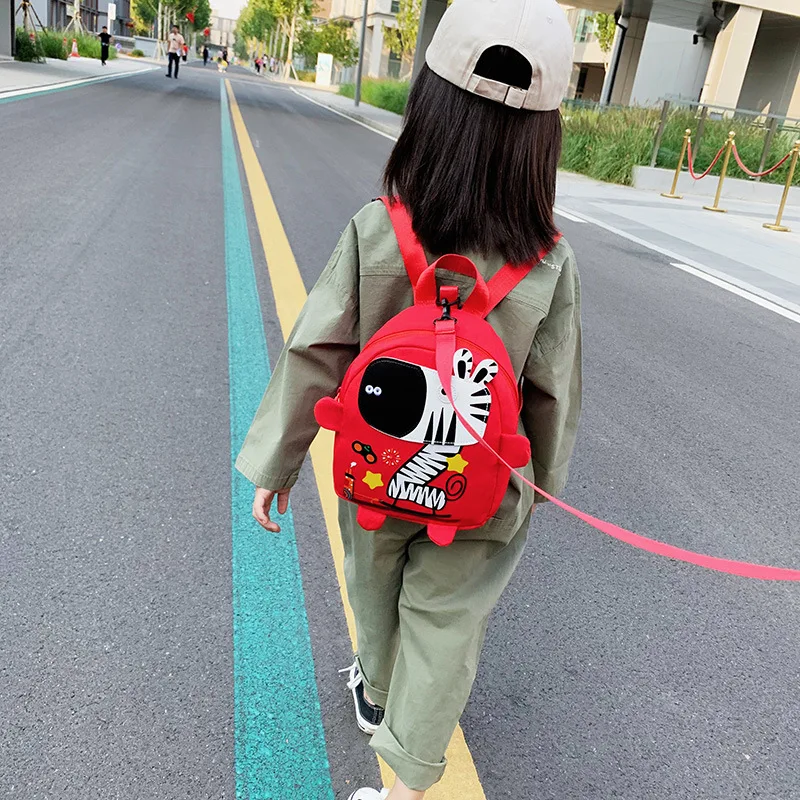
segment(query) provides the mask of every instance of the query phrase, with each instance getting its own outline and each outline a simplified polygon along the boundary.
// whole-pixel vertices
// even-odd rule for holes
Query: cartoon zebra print
[[[435,511],[441,511],[447,503],[446,491],[428,485],[447,469],[447,459],[456,456],[461,450],[460,446],[427,445],[400,468],[390,481],[387,491],[388,496],[393,499],[411,502]]]
[[[439,408],[431,411],[425,428],[424,441],[425,446],[400,468],[392,478],[387,489],[388,497],[398,501],[407,501],[434,511],[441,511],[447,503],[448,497],[446,491],[428,485],[447,469],[449,459],[459,454],[464,443],[474,443],[474,438],[470,436],[455,414],[437,377],[438,391],[445,397]],[[483,435],[488,421],[491,404],[491,394],[487,384],[496,376],[498,369],[496,362],[489,360],[482,361],[473,373],[473,357],[469,350],[463,348],[454,355],[453,374],[453,389],[456,402],[462,415],[467,418],[478,434]]]

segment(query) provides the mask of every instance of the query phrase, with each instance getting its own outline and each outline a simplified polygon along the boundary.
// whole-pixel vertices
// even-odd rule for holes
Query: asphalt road
[[[0,105],[0,171],[4,186],[0,235],[0,797],[64,800],[234,798],[233,654],[232,649],[228,360],[218,75],[193,66],[169,83],[159,72]],[[800,799],[800,589],[715,574],[638,552],[547,508],[537,512],[526,556],[494,617],[476,687],[462,724],[488,799],[585,800]],[[667,259],[604,230],[561,220],[582,272],[585,334],[585,410],[567,501],[657,539],[711,554],[785,566],[800,566],[800,326],[669,266]],[[375,195],[390,142],[281,88],[231,70],[235,93],[308,289],[352,214]],[[350,702],[336,670],[348,664],[350,649],[313,475],[306,467],[292,499],[331,774],[338,797],[378,778],[374,758],[352,723]],[[274,364],[282,339],[251,208],[247,208],[269,352]]]

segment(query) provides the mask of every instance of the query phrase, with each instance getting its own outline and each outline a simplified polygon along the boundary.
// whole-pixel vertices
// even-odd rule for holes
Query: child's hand
[[[271,521],[269,514],[274,497],[277,493],[278,501],[277,506],[279,514],[285,514],[288,508],[289,496],[290,490],[283,490],[276,492],[257,487],[253,504],[253,516],[265,530],[275,533],[279,533],[281,529],[277,523]]]

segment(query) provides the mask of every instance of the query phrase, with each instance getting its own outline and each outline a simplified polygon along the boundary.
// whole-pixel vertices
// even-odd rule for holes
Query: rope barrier
[[[752,172],[744,165],[739,155],[735,142],[733,144],[733,152],[737,163],[741,170],[751,177],[763,177],[775,171],[783,165],[793,154],[793,150],[790,150],[779,162],[769,169],[762,172]]]
[[[726,212],[719,205],[723,184],[727,175],[729,160],[732,152],[740,169],[747,175],[753,178],[759,178],[773,173],[791,159],[787,178],[775,223],[765,223],[763,227],[777,231],[789,231],[790,229],[780,223],[782,218],[800,153],[800,140],[796,141],[793,148],[779,161],[769,169],[758,172],[751,171],[742,161],[735,142],[735,131],[730,131],[726,142],[717,152],[707,169],[698,175],[694,170],[694,153],[691,140],[691,130],[686,128],[670,191],[661,193],[662,197],[673,199],[682,199],[682,195],[676,193],[685,158],[686,156],[688,173],[695,182],[709,175],[724,153],[724,157],[713,205],[703,205],[704,209],[717,212]]]
[[[778,162],[772,167],[766,170],[759,172],[754,172],[748,169],[742,161],[734,141],[732,147],[734,157],[741,170],[751,177],[762,177],[770,174],[778,169],[791,158],[793,151],[791,150]],[[725,149],[725,145],[720,148],[709,166],[703,173],[699,175],[695,173],[693,166],[694,154],[690,138],[687,143],[688,155],[688,169],[689,173],[694,180],[700,180],[708,175],[716,164],[723,153]]]
[[[708,175],[716,164],[723,153],[725,149],[725,144],[720,148],[710,165],[701,175],[697,175],[694,171],[693,166],[693,152],[690,138],[688,141],[688,170],[691,176],[695,180],[700,180]]]

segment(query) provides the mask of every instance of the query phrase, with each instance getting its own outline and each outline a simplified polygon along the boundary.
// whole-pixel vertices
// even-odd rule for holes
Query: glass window
[[[400,10],[400,0],[392,0],[391,5],[391,13],[397,14]]]
[[[575,33],[575,41],[581,43],[593,40],[595,26],[592,12],[584,9],[580,11],[578,15]]]
[[[396,79],[400,77],[402,62],[402,57],[400,54],[390,51],[387,71],[388,77]]]
[[[583,97],[588,74],[588,67],[582,66],[580,70],[576,88],[575,98],[580,99]]]

